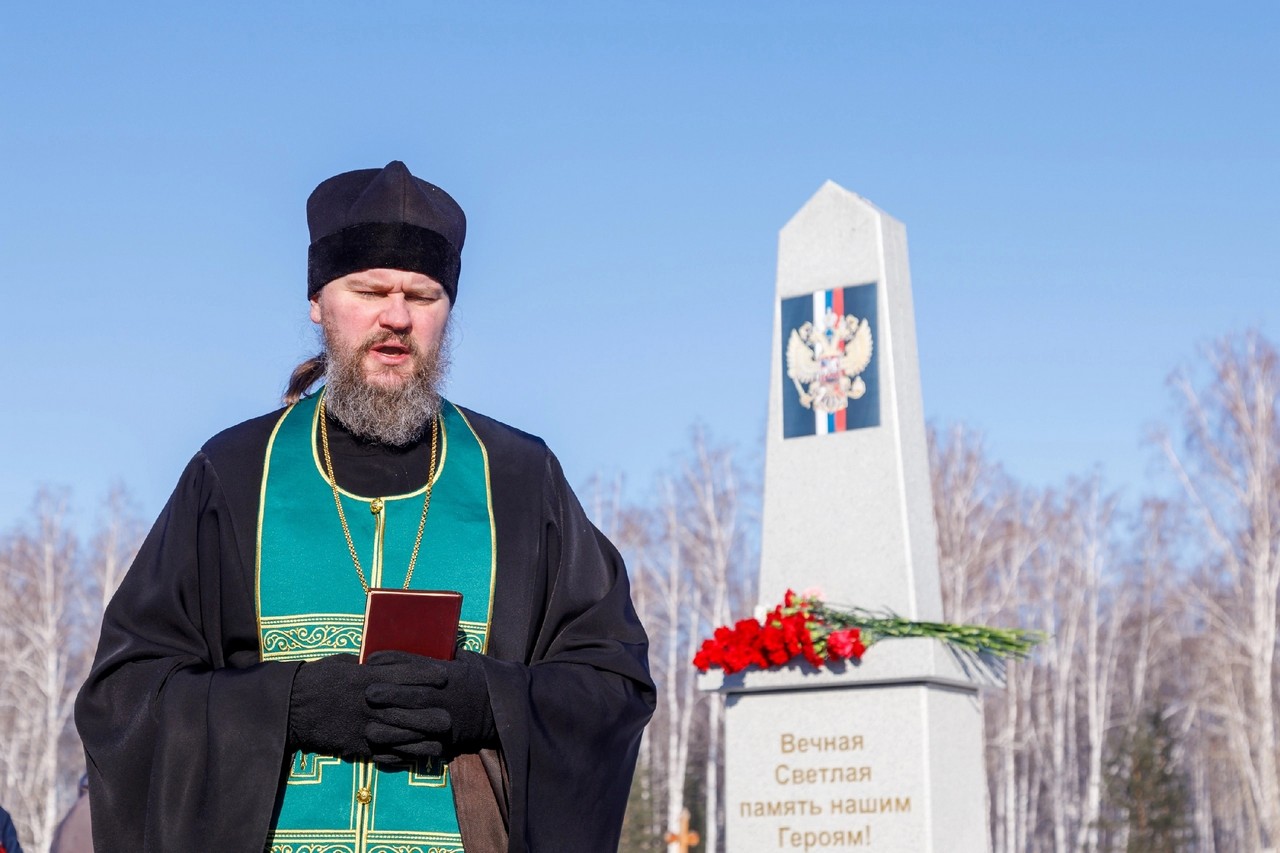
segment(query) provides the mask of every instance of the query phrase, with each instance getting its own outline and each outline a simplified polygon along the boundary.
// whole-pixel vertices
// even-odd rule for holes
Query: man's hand
[[[439,757],[450,758],[457,754],[475,751],[496,742],[496,731],[480,655],[460,650],[455,661],[441,661],[403,652],[379,652],[369,657],[366,668],[376,676],[365,692],[372,718],[364,733],[378,761],[410,762],[424,758]]]
[[[378,677],[372,668],[360,664],[357,657],[349,654],[340,654],[302,664],[295,675],[289,710],[289,748],[335,756],[352,761],[371,759],[372,754],[364,732],[371,721],[371,709],[366,700],[366,690]]]

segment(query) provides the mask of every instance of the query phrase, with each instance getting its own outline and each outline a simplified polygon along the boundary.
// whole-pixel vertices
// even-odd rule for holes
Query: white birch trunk
[[[681,510],[673,483],[667,482],[664,489],[663,524],[664,536],[662,546],[665,552],[662,578],[663,582],[661,599],[664,611],[664,680],[666,736],[666,776],[665,819],[667,832],[677,832],[684,806],[685,784],[688,777],[690,739],[697,696],[689,650],[692,633],[696,632],[701,605],[699,584],[688,583],[689,569],[684,560]],[[667,846],[671,853],[678,853],[678,844],[673,842]]]
[[[1202,603],[1208,615],[1222,630],[1228,656],[1218,662],[1221,667],[1238,666],[1242,674],[1234,690],[1221,692],[1216,710],[1226,722],[1226,736],[1236,756],[1235,769],[1249,798],[1246,821],[1255,823],[1257,843],[1265,849],[1280,845],[1280,781],[1277,777],[1277,732],[1275,650],[1277,639],[1277,599],[1280,589],[1280,354],[1256,333],[1222,339],[1207,351],[1208,381],[1198,388],[1184,375],[1174,380],[1183,406],[1187,450],[1179,452],[1168,438],[1163,443],[1165,454],[1183,486],[1189,508],[1201,527],[1204,545],[1218,572],[1206,577]]]
[[[18,535],[9,553],[9,591],[13,594],[8,615],[13,619],[5,665],[17,731],[10,736],[20,740],[14,774],[6,774],[5,803],[24,836],[28,853],[46,853],[71,791],[63,778],[72,775],[59,765],[60,743],[70,723],[76,689],[83,678],[84,657],[73,658],[68,632],[85,624],[82,608],[85,583],[77,568],[74,539],[67,528],[67,498],[43,491],[36,499],[33,531]]]

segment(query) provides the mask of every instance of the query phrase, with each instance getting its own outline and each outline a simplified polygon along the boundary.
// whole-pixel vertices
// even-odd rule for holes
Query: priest
[[[645,634],[632,607],[625,568],[616,550],[588,519],[543,441],[442,398],[452,308],[456,300],[466,217],[452,197],[397,163],[341,174],[322,182],[308,199],[310,318],[322,329],[324,349],[293,372],[283,409],[232,427],[209,440],[193,457],[106,612],[94,667],[77,700],[76,720],[87,754],[95,849],[102,853],[356,851],[603,851],[615,849],[643,728],[654,707]],[[369,589],[456,590],[463,597],[453,660],[437,660],[392,650],[358,660]]]

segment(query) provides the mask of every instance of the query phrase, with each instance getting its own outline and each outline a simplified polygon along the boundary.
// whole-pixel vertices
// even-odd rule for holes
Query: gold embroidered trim
[[[460,834],[404,831],[370,831],[365,834],[363,849],[366,853],[464,853]],[[268,849],[270,853],[356,853],[359,840],[356,832],[346,831],[329,832],[321,831],[285,831],[276,831]]]
[[[319,755],[314,753],[295,753],[287,783],[293,785],[301,785],[322,784],[324,769],[330,766],[340,766],[343,762],[339,758]]]
[[[260,616],[262,644],[261,656],[263,660],[309,660],[333,654],[359,652],[363,628],[363,616],[352,614],[300,614],[287,616]]]

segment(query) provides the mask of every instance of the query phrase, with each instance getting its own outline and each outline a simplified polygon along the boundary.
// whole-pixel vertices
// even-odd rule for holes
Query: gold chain
[[[352,539],[339,494],[330,453],[323,389],[319,403],[319,414],[322,446],[327,476],[331,486],[335,504],[349,552],[362,587],[367,595],[369,586]],[[430,461],[422,512],[412,552],[402,589],[409,589],[421,543],[431,498],[437,460],[439,425],[439,414],[431,420],[431,434]],[[371,510],[375,515],[383,509],[382,499],[375,499],[371,505]]]

